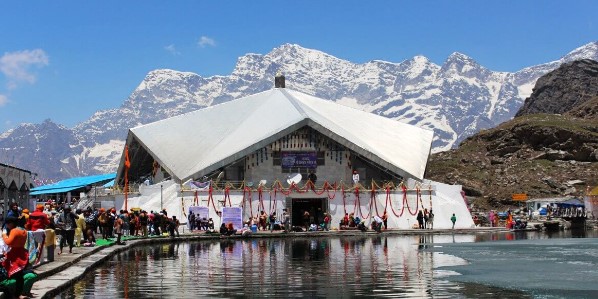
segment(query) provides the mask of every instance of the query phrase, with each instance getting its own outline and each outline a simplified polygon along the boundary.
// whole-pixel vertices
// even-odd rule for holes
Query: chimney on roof
[[[285,88],[285,79],[284,75],[282,75],[279,71],[275,77],[275,88]]]

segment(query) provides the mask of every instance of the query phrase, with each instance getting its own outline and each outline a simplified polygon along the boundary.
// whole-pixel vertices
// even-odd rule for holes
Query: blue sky
[[[204,76],[231,74],[238,57],[247,53],[265,54],[283,43],[294,43],[358,63],[377,59],[397,62],[422,54],[440,65],[452,51],[467,54],[486,67],[499,71],[516,71],[524,67],[555,60],[575,48],[598,39],[598,1],[280,1],[0,1],[0,133],[23,122],[39,123],[48,118],[70,127],[88,118],[97,110],[116,108],[123,102],[151,70],[163,68],[194,72]]]

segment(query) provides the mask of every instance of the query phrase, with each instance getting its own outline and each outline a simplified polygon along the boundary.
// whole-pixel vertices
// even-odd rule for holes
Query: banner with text
[[[193,212],[196,216],[196,219],[201,219],[206,218],[204,219],[209,219],[209,209],[208,207],[194,206],[190,206],[189,208],[189,212]]]
[[[296,168],[300,167],[305,168],[317,168],[317,152],[282,152],[281,162],[282,168]]]
[[[240,229],[243,227],[242,218],[242,208],[240,207],[223,207],[222,210],[222,223],[229,224],[227,223],[232,223],[235,230],[236,229]]]

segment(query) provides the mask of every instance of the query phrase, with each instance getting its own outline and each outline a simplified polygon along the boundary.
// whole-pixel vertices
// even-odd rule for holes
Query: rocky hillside
[[[594,61],[581,61],[567,64],[539,79],[534,91],[514,119],[490,130],[485,130],[467,139],[455,150],[434,154],[430,160],[427,177],[444,182],[463,185],[467,194],[475,198],[479,205],[493,207],[512,203],[510,199],[513,193],[526,193],[532,198],[553,197],[567,195],[582,195],[587,185],[593,186],[598,185],[598,116],[596,112],[598,105],[598,91],[596,83],[598,78],[598,63]],[[533,114],[540,110],[542,114]]]
[[[516,116],[540,113],[551,113],[562,114],[572,110],[590,100],[598,94],[598,62],[594,60],[586,59],[576,61],[567,63],[555,70],[539,78],[531,96],[525,100],[522,108],[517,112]]]

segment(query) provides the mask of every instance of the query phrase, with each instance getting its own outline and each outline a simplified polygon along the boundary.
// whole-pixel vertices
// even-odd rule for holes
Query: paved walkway
[[[55,261],[37,266],[34,270],[38,275],[38,281],[33,285],[32,292],[35,298],[52,298],[83,277],[85,274],[118,253],[136,246],[146,245],[159,243],[189,241],[212,239],[220,239],[219,234],[191,233],[187,232],[176,238],[162,237],[143,238],[127,240],[125,245],[112,245],[89,247],[77,247],[73,249],[74,254],[69,254],[65,248],[63,255],[55,255]],[[363,232],[356,230],[341,230],[343,231],[285,233],[280,231],[262,231],[252,234],[251,238],[311,237],[318,237],[375,235],[374,231]],[[507,231],[503,228],[496,228],[483,227],[483,228],[447,230],[419,230],[415,229],[401,230],[386,230],[381,233],[387,235],[409,235],[432,234],[465,234],[483,232],[494,232]],[[243,238],[238,234],[231,238]],[[0,293],[0,298],[7,298],[4,294]]]

